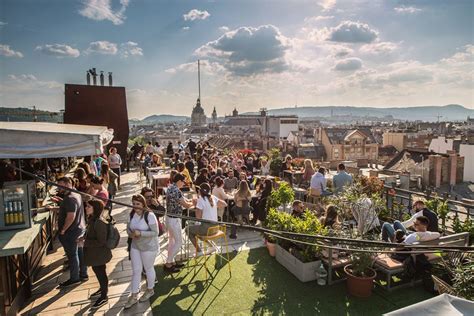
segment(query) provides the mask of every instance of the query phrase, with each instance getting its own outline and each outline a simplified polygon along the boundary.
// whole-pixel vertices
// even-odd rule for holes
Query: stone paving
[[[149,302],[137,304],[126,311],[123,307],[129,295],[131,276],[131,263],[128,259],[128,253],[126,249],[126,223],[128,219],[129,208],[115,206],[112,214],[117,222],[117,226],[122,236],[119,246],[113,250],[113,258],[107,265],[107,270],[109,277],[109,302],[96,311],[91,312],[90,308],[92,301],[88,300],[89,295],[99,288],[98,282],[92,270],[89,267],[89,281],[83,283],[78,286],[61,290],[57,289],[58,284],[68,279],[70,273],[64,270],[63,264],[65,257],[64,252],[58,241],[54,241],[54,250],[44,257],[41,269],[35,279],[31,298],[20,313],[22,315],[82,315],[86,314],[101,315],[152,315]],[[238,239],[229,241],[229,251],[241,251],[265,246],[260,234],[250,231],[238,231]],[[132,195],[140,191],[141,186],[136,172],[122,173],[122,188],[117,197],[119,202],[130,203]],[[162,265],[166,258],[167,239],[166,234],[160,238],[161,250],[155,261],[155,265]],[[143,286],[145,281],[141,280]]]

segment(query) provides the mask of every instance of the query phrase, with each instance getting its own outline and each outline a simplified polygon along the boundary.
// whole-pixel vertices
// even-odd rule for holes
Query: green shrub
[[[269,201],[269,207],[273,207],[276,208],[280,206],[285,206],[289,203],[293,203],[295,195],[293,188],[286,182],[282,181],[279,184],[279,185],[278,189],[272,191]]]

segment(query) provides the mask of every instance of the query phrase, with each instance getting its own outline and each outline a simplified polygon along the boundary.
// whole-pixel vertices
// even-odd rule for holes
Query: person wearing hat
[[[211,194],[211,186],[207,183],[201,183],[199,191],[199,197],[196,204],[196,218],[201,219],[217,222],[218,221],[217,212],[217,208],[223,208],[227,207],[227,203],[224,201]],[[209,223],[201,222],[200,224],[189,226],[189,237],[195,248],[198,255],[201,251],[197,242],[196,237],[198,235],[203,236],[207,235],[208,228],[216,225],[217,224]]]

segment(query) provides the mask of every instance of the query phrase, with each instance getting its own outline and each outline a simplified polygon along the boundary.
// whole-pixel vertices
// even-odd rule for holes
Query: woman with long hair
[[[117,184],[116,182],[118,178],[118,176],[115,172],[111,170],[107,164],[108,163],[102,163],[101,168],[102,171],[101,176],[104,181],[104,187],[107,189],[108,195],[109,200],[111,200],[115,197],[117,190]],[[113,204],[109,201],[109,203],[107,203],[106,207],[109,211],[109,216],[111,213]]]
[[[87,220],[87,226],[84,241],[84,259],[86,267],[90,265],[98,280],[100,287],[97,291],[91,294],[90,299],[98,298],[92,306],[93,310],[105,305],[108,301],[108,279],[106,271],[106,264],[112,259],[112,250],[106,246],[108,227],[108,222],[110,219],[104,212],[104,203],[101,201],[93,199],[85,203],[85,212]]]
[[[133,208],[130,214],[130,219],[127,225],[127,231],[130,242],[130,256],[132,268],[131,294],[124,308],[130,308],[139,301],[142,302],[147,301],[150,297],[154,295],[154,287],[156,276],[154,265],[155,258],[159,252],[158,229],[158,220],[152,211],[151,213],[147,206],[145,198],[140,194],[132,195],[132,202]],[[147,282],[147,289],[142,296],[138,300],[138,295],[140,291],[141,272],[145,270]]]
[[[231,210],[235,218],[239,224],[243,224],[243,217],[249,218],[248,216],[252,210],[250,204],[252,197],[250,189],[247,181],[240,181],[238,191],[234,195],[234,200],[235,204]],[[232,239],[237,239],[236,231],[236,227],[234,225],[231,229],[231,233],[229,237]]]
[[[196,204],[196,218],[201,219],[217,222],[218,221],[217,212],[218,207],[225,208],[228,204],[224,201],[211,194],[211,186],[207,183],[202,183],[199,190],[199,197]],[[215,224],[207,223],[202,222],[201,224],[189,226],[189,238],[195,247],[197,255],[200,253],[200,249],[196,239],[196,235],[202,236],[206,236],[209,227],[215,226]]]
[[[252,219],[252,223],[256,225],[257,219],[261,222],[263,223],[266,219],[267,213],[267,203],[270,196],[272,192],[273,186],[273,182],[269,179],[265,179],[264,183],[263,184],[263,189],[260,195],[257,200],[256,204],[256,212],[254,213],[255,217],[255,218]]]
[[[87,181],[87,175],[86,171],[82,168],[77,168],[74,173],[75,180],[75,188],[79,191],[83,192],[87,192],[89,185]]]
[[[340,224],[336,207],[333,205],[328,205],[325,211],[325,215],[320,219],[321,223],[324,227],[333,228],[337,227]]]
[[[225,193],[224,186],[224,182],[222,178],[218,176],[215,180],[215,186],[212,191],[212,194],[221,200],[226,201],[230,199],[231,197]],[[226,207],[219,207],[218,205],[217,211],[218,219],[223,222]]]
[[[91,186],[94,190],[94,195],[105,203],[108,201],[109,197],[107,189],[104,186],[104,179],[97,176],[92,176],[91,181]]]

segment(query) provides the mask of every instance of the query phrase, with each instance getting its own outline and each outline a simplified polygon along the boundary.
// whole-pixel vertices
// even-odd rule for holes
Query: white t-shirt
[[[149,227],[146,222],[144,216],[139,216],[139,215],[135,213],[132,218],[130,222],[130,229],[133,230],[146,231],[150,230]],[[157,220],[155,215],[153,212],[149,212],[148,217],[148,224],[150,225],[157,224]]]
[[[211,197],[213,200],[213,204],[215,205],[211,206],[207,198],[203,199],[205,198],[200,197],[197,202],[196,207],[197,208],[201,210],[202,210],[202,219],[214,221],[218,221],[217,214],[217,208],[218,198],[212,195]]]

